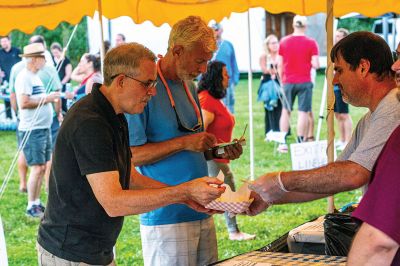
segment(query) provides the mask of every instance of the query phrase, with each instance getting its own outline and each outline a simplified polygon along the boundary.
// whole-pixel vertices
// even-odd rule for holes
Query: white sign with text
[[[290,146],[291,154],[292,166],[292,170],[303,170],[316,168],[327,164],[327,157],[326,153],[327,145],[326,139],[321,141],[307,142],[291,144]]]

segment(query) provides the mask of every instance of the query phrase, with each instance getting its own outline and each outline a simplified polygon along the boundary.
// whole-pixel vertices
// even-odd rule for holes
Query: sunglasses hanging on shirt
[[[157,71],[160,78],[166,90],[172,107],[175,113],[178,125],[178,129],[181,131],[188,132],[195,132],[202,128],[203,125],[200,111],[198,106],[188,88],[185,82],[183,80],[182,83],[189,101],[192,105],[196,114],[197,118],[197,122],[194,126],[190,127],[185,126],[181,121],[181,120],[176,109],[175,101],[174,100],[170,89],[161,71],[160,63],[161,61],[161,57],[160,59],[157,63]]]

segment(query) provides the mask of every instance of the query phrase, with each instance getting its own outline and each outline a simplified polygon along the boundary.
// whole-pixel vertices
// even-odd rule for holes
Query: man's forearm
[[[138,173],[134,167],[132,167],[131,176],[130,189],[146,189],[152,188],[150,189],[157,188],[161,188],[169,186],[164,183],[158,181]]]
[[[21,104],[20,108],[23,109],[34,109],[38,107],[41,101],[44,104],[48,104],[46,103],[53,102],[48,100],[47,96],[46,96],[38,99],[33,99],[30,97],[21,102]]]
[[[15,113],[16,115],[18,112],[17,103],[16,99],[16,95],[15,93],[11,93],[10,96],[10,102],[11,106]]]
[[[187,199],[187,195],[177,187],[169,187],[154,189],[130,190],[123,190],[115,194],[113,198],[113,207],[109,209],[110,211],[109,216],[122,216],[139,214],[147,212],[165,206],[172,204],[180,203],[184,203]]]
[[[102,206],[109,216],[113,217],[137,214],[147,212],[160,207],[175,203],[184,203],[188,198],[188,194],[186,189],[179,186],[174,186],[162,188],[154,188],[138,190],[123,190],[119,182],[119,173],[116,171],[111,171],[109,172],[104,172],[87,175],[87,178],[96,198]],[[142,177],[138,174],[132,178]],[[138,183],[143,186],[140,181]],[[150,180],[145,180],[144,183]]]
[[[360,187],[368,182],[370,177],[370,171],[355,163],[350,161],[346,161],[342,162],[331,163],[323,167],[310,170],[284,172],[280,174],[285,188],[290,191],[311,193],[328,194],[334,194],[340,192],[352,190]]]
[[[392,239],[381,231],[374,227],[364,222],[354,238],[353,242],[348,258],[347,265],[350,266],[377,265],[391,265],[391,264],[396,253],[399,248],[399,244]]]
[[[180,151],[184,150],[183,142],[181,137],[180,137],[162,142],[156,143],[147,143],[143,145],[139,146],[131,146],[132,156],[132,160],[134,165],[139,166],[156,162],[165,158]]]
[[[296,192],[288,192],[280,199],[274,202],[275,205],[290,203],[296,203],[307,202],[331,196],[330,194],[309,193]]]
[[[61,112],[61,98],[59,99],[58,100],[54,102],[54,108],[55,112],[57,115],[58,116]]]

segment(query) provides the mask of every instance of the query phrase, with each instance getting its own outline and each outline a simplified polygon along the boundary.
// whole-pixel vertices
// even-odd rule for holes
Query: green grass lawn
[[[223,215],[214,215],[217,229],[219,260],[263,247],[283,234],[300,224],[326,213],[327,206],[326,199],[321,199],[310,203],[273,206],[263,213],[255,217],[238,216],[239,228],[244,232],[257,234],[257,238],[251,241],[243,242],[236,242],[228,240],[228,236]],[[35,246],[36,235],[39,221],[25,217],[26,195],[18,192],[18,177],[16,169],[0,202],[0,212],[5,232],[9,262],[11,266],[30,265],[37,265]],[[266,172],[280,170],[291,170],[290,154],[274,154],[274,144],[264,142],[264,111],[262,103],[256,103],[256,94],[259,83],[258,79],[253,81],[253,110],[255,157],[255,172],[256,176]],[[142,265],[141,247],[138,216],[126,217],[124,226],[117,243],[117,265]],[[248,122],[248,100],[247,81],[242,79],[236,89],[236,128],[233,137],[240,137],[245,126]],[[16,138],[14,132],[0,132],[0,180],[4,179],[16,150]],[[250,176],[249,146],[245,146],[243,157],[231,163],[237,184],[241,185],[240,179]],[[316,88],[314,92],[313,103],[314,117],[317,119],[319,111],[323,77],[318,74]],[[339,207],[350,202],[356,201],[360,195],[359,191],[338,194],[335,198],[336,206]],[[351,108],[354,125],[366,110]],[[295,110],[291,122],[293,134],[295,132],[296,112]],[[324,121],[321,135],[321,139],[326,139],[326,124]],[[289,142],[293,142],[295,133],[289,138]],[[43,191],[42,196],[45,201],[47,196]],[[249,139],[249,130],[247,130],[247,139]],[[317,120],[314,128],[317,129]]]

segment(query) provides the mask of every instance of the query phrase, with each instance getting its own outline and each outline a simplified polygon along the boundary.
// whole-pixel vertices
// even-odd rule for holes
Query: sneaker
[[[31,208],[26,211],[26,215],[29,217],[36,218],[42,218],[44,214],[37,205],[33,205]]]
[[[280,153],[288,153],[288,148],[287,144],[284,144],[282,143],[278,145],[277,151]]]
[[[244,233],[245,232],[238,232],[234,233],[229,233],[229,239],[233,241],[242,241],[251,240],[256,238],[256,235]]]
[[[41,210],[44,214],[45,208],[41,203],[38,205],[33,205],[40,209],[40,212]]]

